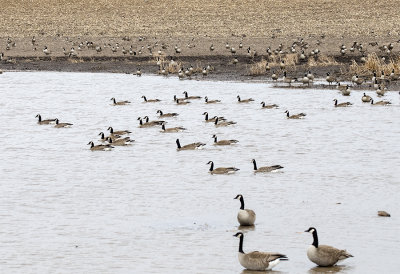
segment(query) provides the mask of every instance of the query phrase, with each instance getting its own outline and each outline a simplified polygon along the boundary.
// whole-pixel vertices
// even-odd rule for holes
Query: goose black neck
[[[214,165],[214,163],[212,161],[211,164],[209,171],[213,171]]]
[[[219,119],[218,118],[217,116],[215,119],[215,125],[217,125]]]
[[[182,148],[181,147],[179,139],[177,139],[176,142],[178,149]]]
[[[41,120],[41,115],[38,115],[38,121],[41,122],[42,118]]]
[[[205,119],[207,122],[208,118],[208,113],[206,113],[205,115]]]
[[[139,119],[140,126],[141,125],[143,125],[142,119]]]
[[[254,159],[253,164],[254,170],[257,170],[257,165],[255,160]]]
[[[147,101],[147,98],[145,96],[143,97],[144,101],[148,102]]]
[[[315,229],[313,232],[313,241],[312,245],[316,247],[317,249],[318,247],[318,239],[317,232]]]
[[[111,127],[108,129],[110,130],[110,134],[113,134],[113,128]]]
[[[160,109],[159,113],[161,117],[163,114],[163,113]]]
[[[244,253],[243,248],[243,234],[240,238],[239,245],[239,251],[240,253]]]
[[[216,144],[217,140],[217,136],[214,137],[214,141]]]
[[[244,201],[243,196],[240,196],[241,207],[239,208],[242,210],[244,210]]]
[[[289,117],[289,112],[287,112],[287,117]]]
[[[103,132],[100,134],[102,140],[103,138],[104,140],[104,133]]]
[[[337,106],[337,100],[333,101],[336,103],[333,105]]]
[[[265,107],[265,103],[263,101],[262,106],[263,107]]]
[[[116,104],[116,100],[117,99],[113,98],[113,103]]]
[[[165,126],[166,125],[162,124],[162,130],[165,130]]]

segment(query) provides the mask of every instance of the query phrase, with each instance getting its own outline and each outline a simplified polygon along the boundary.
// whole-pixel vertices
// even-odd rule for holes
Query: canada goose
[[[223,121],[219,123],[217,122],[220,120],[219,117],[215,117],[215,120],[214,125],[217,127],[227,126],[231,125],[236,124],[236,122],[230,121]]]
[[[133,133],[127,130],[114,131],[112,127],[110,126],[107,130],[111,131],[110,132],[110,134],[115,135],[121,135],[119,136],[123,135]]]
[[[176,100],[176,104],[179,105],[186,105],[192,102],[188,101],[185,101],[177,98]]]
[[[178,100],[183,101],[186,99],[184,98],[178,98],[175,94],[173,98],[174,102],[176,102]]]
[[[136,72],[136,74],[139,78],[142,74],[141,70],[139,67]]]
[[[336,107],[346,107],[352,105],[352,103],[348,102],[346,102],[338,104],[338,100],[336,99],[332,100],[335,102],[334,105]]]
[[[303,76],[302,81],[303,85],[308,85],[309,87],[310,83],[310,80],[307,75],[307,73],[305,73],[304,78]]]
[[[324,245],[319,245],[317,231],[314,227],[310,227],[306,232],[312,233],[313,237],[313,241],[312,245],[308,248],[307,253],[309,260],[320,266],[331,266],[335,265],[338,261],[353,257],[352,255],[345,250],[340,250],[336,248],[330,246]]]
[[[307,115],[305,113],[301,113],[294,115],[290,115],[288,110],[285,111],[285,112],[288,119],[301,119],[305,116]]]
[[[377,90],[376,88],[376,92],[378,96],[384,96],[385,94],[386,88],[385,88],[380,85],[379,85]]]
[[[205,96],[205,103],[208,104],[218,103],[222,101],[219,100],[209,100],[207,96]]]
[[[206,164],[211,164],[209,171],[212,174],[230,174],[234,173],[239,170],[240,169],[238,169],[234,167],[230,167],[224,168],[226,167],[221,167],[214,169],[214,165],[213,161],[210,161]]]
[[[45,46],[43,50],[43,52],[45,55],[49,55],[51,53],[47,46]]]
[[[205,115],[205,122],[215,122],[215,121],[217,117],[218,116],[215,116],[209,119],[209,115],[208,112],[204,112],[203,115]],[[223,117],[218,117],[219,120],[221,120],[225,121],[226,119]]]
[[[362,99],[362,102],[370,102],[370,100],[373,99],[369,96],[365,94],[367,93],[364,93],[361,99]]]
[[[179,139],[176,139],[177,149],[178,151],[183,150],[187,150],[202,149],[205,144],[200,142],[193,143],[182,146],[181,147]]]
[[[349,85],[343,86],[340,85],[340,82],[338,82],[337,89],[341,92],[343,96],[349,96],[351,92]]]
[[[186,128],[180,127],[169,128],[165,128],[165,123],[162,123],[162,131],[160,132],[167,133],[171,133],[180,132],[184,130],[186,130]]]
[[[267,109],[278,108],[279,106],[275,104],[270,105],[266,105],[264,101],[260,103],[262,105],[262,109]]]
[[[138,117],[137,119],[139,122],[139,127],[142,128],[152,127],[156,125],[153,124],[143,123],[143,121],[141,117]]]
[[[115,106],[116,105],[126,105],[132,103],[129,101],[118,101],[118,103],[114,97],[113,98],[109,99],[113,101],[113,105]]]
[[[74,124],[68,123],[59,123],[59,119],[57,117],[55,120],[55,124],[56,123],[54,127],[57,128],[65,128],[70,127]]]
[[[242,100],[241,99],[239,95],[237,95],[238,103],[248,103],[253,101],[255,100],[251,98]]]
[[[210,49],[209,47],[210,51],[214,51],[215,48],[213,44],[211,44]]]
[[[285,69],[286,65],[285,66],[285,62],[283,59],[280,63],[280,69],[283,70]]]
[[[290,87],[292,85],[290,84],[297,81],[297,78],[295,78],[287,77],[287,74],[285,70],[284,72],[283,81],[284,83],[288,83]]]
[[[314,76],[311,72],[310,69],[307,74],[307,76],[311,82],[313,82],[315,77]]]
[[[103,145],[93,145],[95,144],[91,141],[87,144],[90,145],[90,150],[95,151],[105,151],[110,150],[114,147],[109,144]]]
[[[392,81],[396,81],[400,79],[400,75],[396,75],[395,72],[395,71],[393,68],[392,71],[390,75],[389,76],[391,80]]]
[[[114,141],[121,137],[120,135],[111,135],[107,137],[104,136],[106,135],[102,132],[101,131],[98,135],[100,136],[100,141],[103,142],[107,141],[107,138],[110,138]],[[129,138],[128,136],[127,138]]]
[[[374,102],[374,101],[371,97],[371,105],[388,105],[392,103],[388,101],[379,101],[375,103]]]
[[[254,159],[252,159],[253,167],[255,173],[258,173],[263,172],[261,173],[271,172],[275,170],[281,169],[284,168],[280,165],[266,166],[258,168],[257,167],[256,160]]]
[[[144,119],[146,124],[153,125],[151,126],[162,125],[164,122],[165,124],[165,121],[159,120],[149,121],[149,117],[148,116],[144,116],[143,119]]]
[[[242,195],[240,194],[239,194],[233,199],[239,199],[241,203],[241,206],[237,216],[237,219],[240,225],[243,226],[253,226],[255,222],[256,218],[256,215],[254,211],[249,209],[245,209],[244,206],[244,200]]]
[[[159,118],[175,117],[179,115],[178,113],[164,113],[160,110],[157,110],[157,114],[159,114]]]
[[[150,103],[159,102],[162,100],[156,99],[147,99],[146,96],[143,95],[141,98],[143,98],[145,103]]]
[[[358,84],[356,85],[360,85],[365,81],[357,75],[355,75],[355,79],[353,79],[353,83]]]
[[[215,134],[211,137],[214,138],[214,145],[229,145],[234,144],[240,142],[237,140],[233,140],[235,139],[229,140],[223,140],[217,141],[217,137]]]
[[[37,123],[41,125],[55,123],[55,120],[57,119],[48,119],[42,120],[41,116],[42,115],[38,114],[34,117],[37,118],[38,118],[38,122]]]
[[[188,95],[187,91],[184,91],[183,93],[185,96],[185,100],[197,99],[201,99],[203,97],[199,96],[188,96]]]
[[[135,141],[133,140],[131,140],[130,137],[126,137],[121,139],[116,139],[112,140],[114,139],[110,137],[108,137],[107,136],[106,141],[108,141],[110,145],[119,146],[125,146],[129,145],[133,142]]]
[[[276,73],[275,72],[274,70],[271,76],[271,77],[273,81],[277,81],[278,79],[278,77]]]
[[[238,258],[241,265],[245,268],[249,270],[259,271],[270,270],[274,267],[281,261],[286,261],[288,260],[287,256],[282,254],[278,253],[263,252],[255,251],[248,253],[244,253],[243,248],[243,242],[244,236],[242,232],[239,232],[232,236],[240,238],[239,247]]]
[[[329,72],[327,72],[326,76],[327,74],[326,80],[330,86],[332,83],[333,82],[337,81],[335,80],[337,79],[333,76],[331,76]]]

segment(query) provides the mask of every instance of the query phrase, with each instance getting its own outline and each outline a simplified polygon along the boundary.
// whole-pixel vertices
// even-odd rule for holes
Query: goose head
[[[239,101],[241,100],[239,95],[237,95],[238,102]]]
[[[208,165],[209,164],[213,164],[213,161],[210,161],[206,164]]]
[[[157,114],[163,115],[161,114],[163,114],[161,110],[157,110]]]
[[[307,232],[312,234],[318,230],[315,229],[317,228],[311,227],[305,231],[303,232]]]
[[[241,196],[243,195],[239,194],[233,199],[241,199],[243,197]]]
[[[204,112],[203,115],[208,115],[208,112]]]
[[[109,130],[111,134],[113,131],[113,129],[110,125],[110,128],[109,126],[107,130]]]
[[[239,232],[234,235],[232,236],[236,237],[241,238],[244,236],[242,232]]]
[[[91,141],[86,145],[91,145],[92,148],[94,145],[93,141]]]

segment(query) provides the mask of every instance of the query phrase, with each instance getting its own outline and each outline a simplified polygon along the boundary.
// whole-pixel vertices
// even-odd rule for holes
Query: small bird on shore
[[[140,68],[138,68],[136,72],[136,74],[138,77],[142,76],[142,73]]]

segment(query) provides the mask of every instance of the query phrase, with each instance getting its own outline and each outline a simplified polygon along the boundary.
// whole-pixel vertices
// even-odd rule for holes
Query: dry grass
[[[352,65],[351,63],[349,72],[352,74],[365,75],[369,75],[373,73],[374,71],[376,72],[379,77],[382,70],[383,72],[384,70],[385,75],[387,75],[391,73],[394,68],[396,74],[400,73],[400,56],[399,58],[398,56],[396,60],[391,59],[387,64],[382,58],[378,57],[376,53],[372,53],[367,56],[365,63],[361,64],[358,64],[357,62],[353,60]]]
[[[308,67],[326,66],[339,65],[339,63],[334,60],[334,58],[325,55],[321,55],[316,58],[309,58],[307,64]]]
[[[249,74],[253,76],[264,75],[266,74],[266,66],[268,62],[265,60],[263,59],[260,61],[250,65],[249,70]]]

